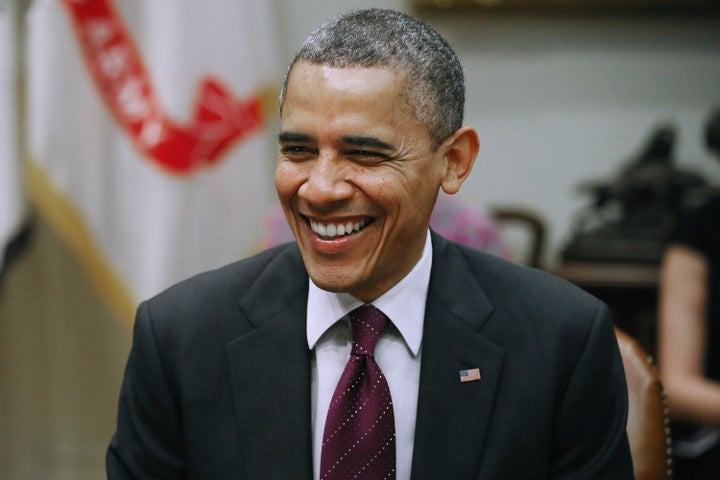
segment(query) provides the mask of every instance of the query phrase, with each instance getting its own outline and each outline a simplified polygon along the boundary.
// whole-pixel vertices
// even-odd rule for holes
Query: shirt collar
[[[426,301],[432,263],[432,247],[429,229],[421,258],[412,269],[401,281],[372,303],[379,309],[384,312],[399,331],[408,347],[415,356],[419,353],[422,337]],[[307,339],[309,348],[313,349],[321,336],[335,323],[363,303],[348,293],[336,293],[323,290],[317,287],[310,279],[307,309]]]

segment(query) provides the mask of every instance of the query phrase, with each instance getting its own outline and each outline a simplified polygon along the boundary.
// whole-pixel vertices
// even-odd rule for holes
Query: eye
[[[377,151],[357,149],[345,151],[345,156],[352,159],[356,159],[358,161],[368,163],[378,163],[388,159],[389,157],[388,155]]]
[[[280,149],[281,155],[287,158],[292,161],[302,161],[310,158],[316,155],[316,151],[315,149],[305,145],[283,145]]]

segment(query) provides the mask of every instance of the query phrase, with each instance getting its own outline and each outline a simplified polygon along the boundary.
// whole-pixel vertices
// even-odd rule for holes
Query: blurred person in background
[[[720,478],[720,195],[716,195],[702,205],[685,212],[679,218],[662,261],[660,283],[659,316],[659,364],[673,420],[674,460],[676,475],[679,480],[706,479]],[[720,159],[720,108],[711,115],[705,129],[705,140],[709,149]]]

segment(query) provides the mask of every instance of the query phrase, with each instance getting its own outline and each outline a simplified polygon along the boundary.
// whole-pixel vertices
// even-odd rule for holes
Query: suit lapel
[[[433,234],[433,268],[428,296],[423,338],[421,371],[412,473],[413,479],[474,478],[478,473],[488,425],[503,364],[503,349],[482,336],[479,332],[492,313],[492,307],[456,247]],[[460,370],[480,368],[482,378],[478,381],[460,382]]]
[[[307,276],[297,249],[279,255],[238,302],[248,330],[226,346],[234,410],[248,478],[312,478],[312,439],[310,415],[310,354],[306,341]],[[492,313],[492,308],[455,246],[433,234],[433,263],[423,337],[421,374],[412,473],[413,479],[473,478],[478,472],[490,417],[503,363],[503,350],[478,333]],[[480,381],[460,383],[459,370],[480,368],[482,377]]]
[[[275,264],[267,268],[240,300],[240,307],[248,324],[248,331],[227,345],[228,366],[237,427],[243,450],[247,478],[312,478],[312,450],[310,412],[310,354],[307,345],[305,324],[308,280],[295,249],[290,262],[282,258],[275,259]]]

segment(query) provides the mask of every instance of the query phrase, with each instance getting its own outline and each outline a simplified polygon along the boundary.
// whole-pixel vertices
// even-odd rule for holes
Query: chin
[[[337,293],[346,292],[350,292],[353,288],[352,282],[334,278],[332,279],[327,278],[327,275],[320,276],[312,275],[311,273],[310,277],[314,284],[320,288],[324,290]]]
[[[313,269],[308,269],[309,275],[314,284],[323,290],[336,293],[347,293],[354,294],[354,292],[358,290],[358,282],[356,277],[352,277],[345,275],[330,275],[327,268],[320,268],[313,271]],[[323,273],[319,275],[315,273],[318,269]]]

